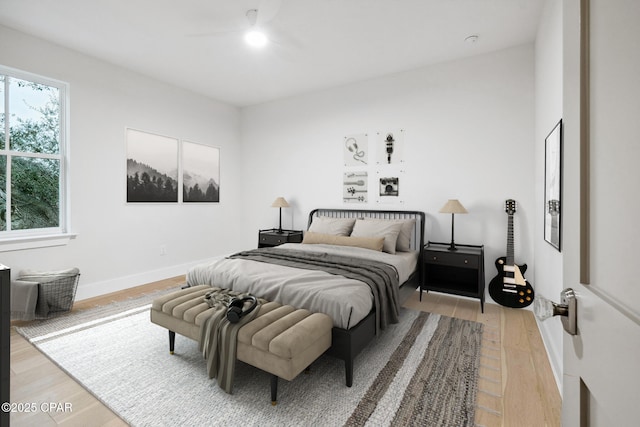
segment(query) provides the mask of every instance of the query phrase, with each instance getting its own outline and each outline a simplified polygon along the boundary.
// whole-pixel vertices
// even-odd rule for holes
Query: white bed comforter
[[[373,297],[368,285],[360,281],[320,271],[295,268],[248,260],[223,258],[195,266],[187,273],[187,283],[192,286],[204,284],[250,293],[268,300],[327,314],[332,318],[336,327],[348,329],[362,320],[373,308]],[[283,248],[350,256],[380,261],[394,266],[398,272],[400,285],[407,280],[415,268],[419,252],[402,252],[395,255],[354,247],[323,245],[289,244],[279,246]]]

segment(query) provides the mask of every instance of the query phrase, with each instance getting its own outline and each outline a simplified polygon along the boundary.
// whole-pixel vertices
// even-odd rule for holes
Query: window
[[[67,84],[0,66],[0,128],[2,132],[0,140],[0,240],[41,235],[62,234],[67,232],[66,203],[66,116],[65,112]]]

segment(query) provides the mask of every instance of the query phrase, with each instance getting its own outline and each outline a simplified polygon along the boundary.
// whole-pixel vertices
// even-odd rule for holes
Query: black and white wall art
[[[182,141],[182,175],[183,203],[206,202],[220,202],[220,148],[186,141]]]
[[[365,171],[354,171],[352,172],[345,172],[343,176],[343,201],[346,203],[367,203],[368,199],[368,173]]]
[[[178,203],[178,149],[179,143],[178,139],[132,129],[126,129],[127,156],[127,203],[153,202]]]
[[[405,161],[404,157],[405,131],[400,128],[390,128],[389,130],[347,135],[343,138],[342,148],[344,168],[343,172],[342,195],[343,203],[368,203],[372,201],[376,203],[391,204],[403,203],[405,195],[402,189],[405,173]],[[368,134],[375,135],[370,141]]]
[[[400,178],[397,176],[387,176],[379,178],[379,197],[399,197],[400,182]]]
[[[350,135],[344,137],[343,155],[344,159],[344,166],[360,166],[368,164],[369,151],[368,136],[367,134],[356,134]]]
[[[404,198],[403,185],[405,177],[405,174],[403,170],[381,170],[376,172],[377,189],[376,198],[377,203],[384,204],[399,204],[404,202]]]
[[[396,129],[377,133],[377,165],[399,165],[404,163],[404,129]]]

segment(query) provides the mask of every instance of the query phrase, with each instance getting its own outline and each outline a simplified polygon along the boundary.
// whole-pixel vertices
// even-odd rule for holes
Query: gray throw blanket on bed
[[[207,372],[210,378],[216,378],[219,386],[228,393],[232,393],[234,375],[237,350],[237,337],[239,329],[254,318],[259,311],[260,304],[265,303],[264,299],[258,299],[258,304],[254,310],[242,317],[238,323],[232,323],[225,317],[229,303],[234,298],[241,298],[250,295],[248,294],[215,287],[204,296],[204,301],[215,310],[208,319],[206,319],[201,328],[201,332],[199,349],[207,361]]]
[[[262,248],[253,250],[245,251],[229,256],[229,258],[244,259],[275,264],[297,268],[313,270],[320,270],[333,274],[361,281],[369,285],[373,295],[376,319],[376,334],[380,328],[384,330],[389,323],[398,323],[399,305],[399,295],[398,291],[399,283],[398,273],[394,267],[388,264],[355,257],[349,257],[324,253],[312,253],[293,249],[271,248]]]

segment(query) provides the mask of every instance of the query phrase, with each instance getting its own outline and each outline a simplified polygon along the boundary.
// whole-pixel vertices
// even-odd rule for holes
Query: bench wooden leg
[[[272,373],[271,380],[271,403],[274,407],[277,403],[277,396],[278,376],[273,374]]]
[[[176,333],[170,330],[169,331],[169,340],[170,354],[174,354],[175,338]]]

